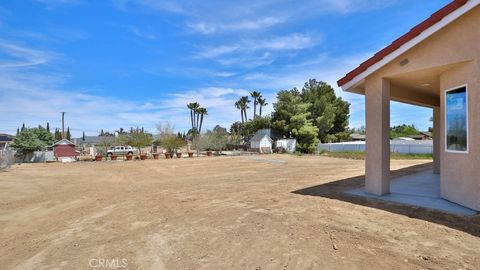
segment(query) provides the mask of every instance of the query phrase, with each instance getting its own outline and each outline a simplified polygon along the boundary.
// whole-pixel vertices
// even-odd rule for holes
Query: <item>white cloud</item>
[[[308,35],[299,33],[295,33],[288,35],[260,41],[255,41],[250,44],[250,48],[254,50],[262,49],[277,50],[299,50],[315,46],[318,41],[314,41],[312,37]]]
[[[217,30],[217,26],[213,24],[203,22],[200,22],[196,23],[190,23],[186,26],[195,32],[196,32],[204,34],[212,34],[216,32]]]
[[[198,55],[198,57],[203,58],[214,58],[235,52],[239,49],[239,46],[235,45],[229,45],[231,46],[223,45],[222,46],[207,48],[201,51]]]
[[[362,11],[369,10],[384,8],[388,6],[392,5],[399,0],[385,0],[381,1],[375,0],[341,0],[329,1],[325,0],[323,1],[318,1],[323,3],[328,2],[326,6],[328,10],[334,11],[342,13],[350,13]]]
[[[242,30],[247,31],[263,29],[282,23],[287,19],[290,21],[299,21],[322,15],[326,13],[335,13],[346,14],[383,8],[395,4],[399,0],[385,0],[381,1],[375,0],[305,0],[300,3],[295,0],[265,0],[253,2],[249,0],[223,1],[203,0],[205,1],[187,0],[111,0],[116,7],[126,11],[141,7],[149,12],[168,12],[186,17],[187,23],[187,27],[196,32],[204,34],[209,34],[226,31],[238,31]]]
[[[241,21],[235,24],[231,24],[226,26],[225,29],[230,30],[255,30],[268,28],[285,22],[285,18],[271,17],[265,17],[260,19],[246,20]]]
[[[149,10],[169,12],[179,14],[186,14],[188,11],[179,3],[175,1],[165,0],[160,1],[154,0],[111,0],[114,6],[119,9],[125,11],[136,9],[138,6],[143,7]]]
[[[41,51],[16,45],[3,41],[0,47],[0,51],[8,56],[15,57],[23,61],[17,60],[4,61],[0,69],[0,113],[2,117],[0,121],[0,132],[14,133],[17,127],[25,122],[27,126],[35,126],[49,122],[52,129],[60,127],[60,112],[66,111],[66,122],[75,136],[79,136],[84,131],[88,134],[96,134],[102,129],[111,131],[123,127],[142,126],[155,133],[156,122],[171,121],[180,130],[187,130],[189,123],[189,114],[186,104],[190,102],[198,102],[209,110],[209,114],[205,119],[205,128],[211,128],[217,124],[226,126],[239,119],[234,107],[234,103],[240,96],[249,94],[246,90],[233,88],[209,87],[171,94],[162,99],[137,100],[133,101],[119,98],[94,94],[90,94],[84,90],[65,88],[63,81],[65,76],[46,73],[39,68],[31,68],[36,66],[41,67],[48,63],[51,58],[41,56],[47,54]]]
[[[254,2],[249,0],[223,1],[206,0],[202,1],[192,0],[112,0],[117,7],[124,7],[128,5],[139,5],[152,10],[186,14],[199,18],[218,18],[233,17],[238,21],[239,18],[253,18],[261,14],[265,14],[278,17],[283,14],[298,15],[308,16],[317,13],[330,12],[349,13],[382,8],[398,2],[398,0],[385,0],[381,1],[375,0],[308,0],[302,1],[301,6],[297,0],[266,0]],[[60,2],[69,0],[55,0]],[[43,2],[49,0],[39,0]]]
[[[315,46],[321,41],[317,39],[313,39],[310,35],[299,33],[293,33],[288,35],[272,37],[268,39],[264,39],[246,40],[238,44],[228,45],[222,45],[214,47],[209,47],[202,50],[198,55],[200,58],[214,58],[228,54],[239,52],[266,50],[278,51],[283,50],[300,50]]]
[[[251,69],[272,64],[275,59],[271,52],[264,52],[262,53],[250,53],[244,54],[225,57],[214,59],[219,63],[224,66],[226,66],[247,69]]]
[[[299,33],[293,33],[288,35],[254,40],[247,40],[241,41],[237,44],[225,45],[204,48],[197,53],[196,57],[202,59],[208,59],[213,60],[225,66],[234,66],[248,68],[257,67],[271,64],[273,61],[279,57],[285,57],[284,51],[298,51],[316,46],[321,41],[318,39],[313,39],[310,35]]]
[[[141,38],[145,39],[154,40],[158,39],[158,37],[156,33],[154,33],[153,29],[150,27],[145,28],[147,29],[141,29],[137,27],[133,26],[129,26],[128,28],[131,33]]]
[[[281,18],[269,17],[259,19],[243,20],[236,22],[231,23],[217,22],[207,22],[203,21],[194,23],[188,23],[187,27],[193,31],[203,34],[213,34],[219,32],[229,32],[242,31],[249,30],[247,31],[258,30],[265,30],[271,27],[285,22],[285,19]]]
[[[212,75],[214,76],[226,78],[231,77],[237,74],[233,72],[219,71],[221,72],[214,72]]]
[[[155,132],[155,127],[158,122],[171,121],[178,129],[183,131],[189,128],[189,114],[186,104],[190,102],[198,102],[209,110],[209,114],[205,119],[205,128],[211,128],[217,124],[228,126],[238,118],[233,103],[242,95],[248,95],[247,91],[242,89],[220,88],[213,87],[172,94],[161,100],[135,101],[124,100],[119,98],[82,93],[82,91],[63,88],[57,85],[50,87],[38,83],[34,80],[30,81],[25,81],[20,77],[0,75],[0,94],[2,98],[0,102],[0,113],[3,119],[15,120],[7,123],[1,122],[2,132],[14,133],[16,128],[24,122],[29,126],[33,126],[50,122],[51,129],[60,127],[60,112],[66,111],[66,122],[76,136],[81,135],[82,131],[94,135],[102,129],[109,130],[139,126],[145,127],[149,131]]]
[[[45,63],[53,56],[50,54],[42,51],[26,48],[4,40],[0,40],[0,51],[6,56],[10,59],[0,60],[0,68],[5,68],[24,67],[40,65]]]

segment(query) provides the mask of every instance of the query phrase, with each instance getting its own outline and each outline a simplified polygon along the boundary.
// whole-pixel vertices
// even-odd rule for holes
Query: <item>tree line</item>
[[[282,90],[277,93],[276,102],[273,103],[273,111],[270,116],[262,116],[262,108],[268,104],[259,91],[253,91],[250,96],[253,100],[253,119],[248,119],[247,114],[247,110],[251,101],[248,96],[243,96],[235,103],[235,107],[241,111],[241,120],[232,124],[229,132],[239,134],[243,137],[245,141],[251,137],[260,129],[269,128],[280,137],[287,138],[293,138],[297,140],[297,149],[302,152],[309,153],[314,152],[319,142],[336,142],[350,139],[349,138],[350,133],[348,129],[350,109],[350,104],[342,99],[341,97],[337,97],[334,90],[331,86],[324,82],[312,79],[305,83],[301,90],[294,88],[290,90]],[[259,113],[257,116],[257,106],[259,106]]]

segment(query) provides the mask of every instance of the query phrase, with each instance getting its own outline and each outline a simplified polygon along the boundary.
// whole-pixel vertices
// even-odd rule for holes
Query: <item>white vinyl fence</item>
[[[392,153],[413,154],[433,154],[433,140],[415,141],[392,140],[390,143],[390,150]],[[335,143],[319,144],[317,148],[317,152],[325,151],[334,152],[342,152],[349,151],[364,152],[366,148],[365,142],[346,142],[342,143]]]

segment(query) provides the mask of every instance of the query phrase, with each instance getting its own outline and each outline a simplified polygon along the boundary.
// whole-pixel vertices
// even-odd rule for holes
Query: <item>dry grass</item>
[[[364,161],[312,156],[268,155],[256,160],[251,157],[222,157],[122,162],[87,162],[67,164],[32,164],[14,165],[7,171],[0,174],[0,264],[3,269],[91,269],[88,262],[93,258],[110,259],[127,259],[128,267],[123,269],[467,269],[480,269],[479,218],[463,218],[421,209],[345,196],[343,190],[363,185]],[[408,160],[393,160],[392,167],[397,175],[432,168],[428,161]]]

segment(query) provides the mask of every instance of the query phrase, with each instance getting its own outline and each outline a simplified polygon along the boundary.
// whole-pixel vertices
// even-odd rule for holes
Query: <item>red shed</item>
[[[54,154],[56,158],[67,157],[72,157],[74,158],[78,156],[79,152],[75,150],[75,144],[74,144],[70,141],[66,139],[63,139],[54,144]]]

